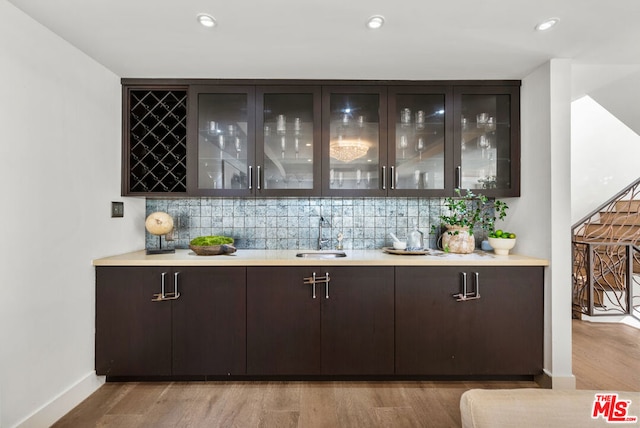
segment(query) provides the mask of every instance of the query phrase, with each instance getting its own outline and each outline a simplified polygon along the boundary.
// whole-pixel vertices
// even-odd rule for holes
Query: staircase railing
[[[573,313],[577,318],[581,313],[591,316],[614,315],[631,315],[640,320],[640,178],[572,226],[573,298]]]

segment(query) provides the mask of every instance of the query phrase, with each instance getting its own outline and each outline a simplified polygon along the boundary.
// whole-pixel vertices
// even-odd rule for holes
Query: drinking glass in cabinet
[[[223,93],[218,94],[202,93],[198,95],[198,189],[243,189],[248,188],[247,135],[248,127],[247,104],[247,94]]]
[[[511,154],[511,127],[510,120],[511,108],[509,95],[491,94],[469,94],[461,96],[461,109],[463,117],[471,117],[476,119],[476,127],[462,127],[459,140],[461,157],[458,187],[470,189],[497,189],[508,188],[510,184],[511,166],[510,162]]]
[[[395,142],[391,149],[395,171],[395,189],[402,190],[412,189],[416,190],[425,189],[444,189],[445,120],[445,98],[443,94],[401,94],[396,94],[395,103],[396,108],[394,123],[390,129],[395,129],[395,139],[390,139],[390,143]]]
[[[261,144],[264,154],[263,166],[264,170],[264,186],[268,189],[313,189],[313,167],[314,163],[313,138],[314,101],[312,93],[265,93],[264,98],[264,107],[261,113],[264,132]],[[270,131],[275,129],[275,135]]]

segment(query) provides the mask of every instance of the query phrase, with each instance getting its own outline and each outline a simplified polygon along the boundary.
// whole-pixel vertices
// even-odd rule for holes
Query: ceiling
[[[520,79],[551,58],[571,58],[576,66],[640,70],[640,24],[640,0],[542,0],[530,1],[512,0],[402,1],[362,0],[287,0],[253,1],[157,0],[8,0],[14,5],[121,77],[367,79]],[[548,17],[559,17],[561,22],[545,34],[533,30],[537,23]],[[196,23],[196,14],[207,12],[217,19],[218,25],[210,30]],[[387,22],[380,30],[368,30],[364,21],[373,14],[382,14]],[[590,79],[602,78],[602,72],[597,72]]]

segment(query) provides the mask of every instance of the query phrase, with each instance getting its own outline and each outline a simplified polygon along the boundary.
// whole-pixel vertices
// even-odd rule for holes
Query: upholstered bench
[[[580,390],[523,389],[495,390],[473,389],[462,394],[460,405],[462,428],[498,428],[507,427],[530,428],[568,428],[609,427],[613,426],[624,427],[640,427],[640,392],[627,392]]]

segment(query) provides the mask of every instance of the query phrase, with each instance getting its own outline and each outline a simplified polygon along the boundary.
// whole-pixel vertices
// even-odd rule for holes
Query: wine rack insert
[[[129,167],[125,169],[128,173],[128,186],[123,193],[128,194],[142,193],[147,194],[157,193],[166,194],[176,193],[182,194],[187,192],[187,145],[186,141],[187,129],[187,88],[175,89],[129,89],[127,98],[128,132],[125,138],[128,142],[127,160]]]

